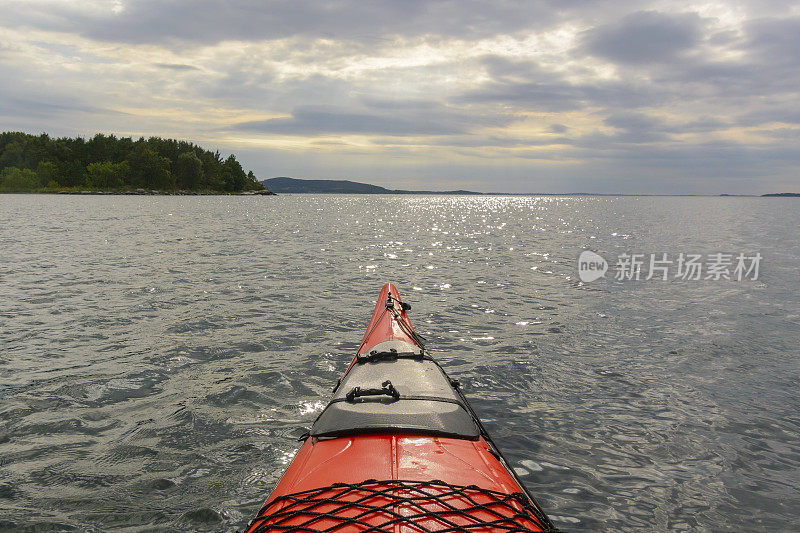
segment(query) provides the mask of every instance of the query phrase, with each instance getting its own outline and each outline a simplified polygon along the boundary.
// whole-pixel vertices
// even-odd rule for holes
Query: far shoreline
[[[779,193],[755,194],[711,193],[702,194],[680,193],[665,193],[579,192],[575,191],[567,192],[481,192],[462,189],[452,190],[420,190],[392,189],[368,183],[343,179],[317,179],[295,178],[283,176],[261,180],[260,184],[270,190],[280,194],[347,194],[370,195],[432,195],[455,196],[554,196],[558,197],[571,196],[626,197],[781,197],[800,197],[800,193],[783,192]]]

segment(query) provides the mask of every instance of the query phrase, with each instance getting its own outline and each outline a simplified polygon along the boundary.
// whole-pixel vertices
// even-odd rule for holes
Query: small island
[[[0,192],[21,192],[86,194],[274,194],[261,184],[252,171],[246,172],[233,154],[223,159],[218,151],[213,152],[186,141],[155,137],[134,139],[98,133],[89,140],[82,138],[51,138],[48,134],[35,135],[19,132],[2,132],[0,136]]]

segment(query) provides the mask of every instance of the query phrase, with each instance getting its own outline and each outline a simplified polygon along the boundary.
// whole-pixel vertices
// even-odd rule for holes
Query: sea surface
[[[565,531],[797,531],[800,500],[800,203],[797,199],[684,197],[514,197],[298,195],[250,197],[0,195],[0,531],[236,531],[244,528],[278,480],[356,349],[383,282],[392,281],[413,306],[409,316],[451,376],[460,380],[476,411],[543,508]],[[681,280],[674,264],[666,279],[645,279],[651,254],[677,261],[679,254],[761,254],[758,278]],[[578,280],[577,259],[582,250],[594,250],[610,263],[605,277],[587,284]],[[621,254],[644,253],[642,279],[615,280],[615,264]]]

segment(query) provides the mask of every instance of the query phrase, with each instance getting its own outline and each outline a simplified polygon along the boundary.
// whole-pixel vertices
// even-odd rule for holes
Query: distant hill
[[[392,194],[391,190],[378,186],[345,180],[312,180],[298,179],[286,177],[269,178],[260,182],[270,190],[276,193],[346,193],[369,194]]]
[[[763,194],[762,197],[800,197],[800,193],[790,193],[786,192],[788,193],[775,193]]]
[[[374,185],[345,180],[312,180],[283,177],[278,177],[260,181],[264,186],[275,193],[312,193],[321,194],[328,193],[351,194],[441,194],[464,195],[479,195],[483,193],[462,190],[446,191],[415,191],[395,189],[389,189]]]

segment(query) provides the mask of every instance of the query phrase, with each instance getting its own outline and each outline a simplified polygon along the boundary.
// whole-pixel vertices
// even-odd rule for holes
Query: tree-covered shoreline
[[[2,132],[0,136],[0,192],[99,192],[143,194],[148,193],[162,193],[166,194],[193,193],[223,194],[266,191],[251,170],[246,173],[233,154],[223,159],[218,151],[213,152],[186,141],[156,137],[134,139],[111,135],[97,134],[89,140],[82,138],[51,138],[48,134],[34,135],[21,132]]]

